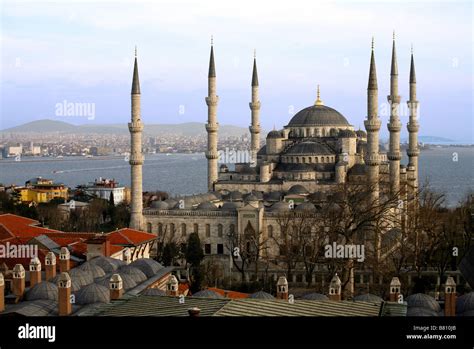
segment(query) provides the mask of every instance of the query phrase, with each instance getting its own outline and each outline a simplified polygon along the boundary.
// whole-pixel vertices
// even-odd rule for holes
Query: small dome
[[[234,201],[238,201],[242,200],[242,193],[241,193],[238,191],[232,191],[229,196],[229,200]]]
[[[83,285],[80,285],[76,278],[71,278],[71,292],[73,293],[79,290],[82,286]],[[61,276],[61,274],[57,274],[54,278],[50,279],[49,282],[55,284],[56,286]]]
[[[156,261],[150,258],[142,258],[136,260],[130,264],[130,266],[135,267],[142,271],[146,276],[147,278],[151,278],[157,274],[159,270],[163,269],[162,265]]]
[[[110,303],[110,293],[109,288],[95,283],[86,286],[80,289],[76,294],[76,303],[81,305],[99,303]]]
[[[258,291],[250,295],[249,298],[254,299],[261,299],[274,300],[275,298],[274,296],[266,292],[262,291]]]
[[[217,210],[217,208],[213,203],[209,202],[202,202],[204,203],[200,203],[197,208],[199,210],[208,210],[206,211],[213,210]]]
[[[301,185],[294,185],[289,189],[288,194],[291,194],[304,195],[309,193],[305,187]]]
[[[367,293],[368,294],[364,294],[356,296],[355,296],[353,300],[355,301],[368,302],[374,302],[372,303],[379,302],[383,302],[383,300],[382,298],[378,296],[373,294]]]
[[[37,284],[27,291],[25,296],[27,301],[31,301],[35,300],[46,299],[56,301],[58,298],[58,288],[56,284],[46,281],[44,281]]]
[[[170,208],[169,207],[168,203],[158,200],[156,200],[151,203],[151,208],[162,210],[166,210]]]
[[[415,308],[415,307],[428,309],[437,313],[441,310],[439,303],[432,297],[428,295],[421,293],[417,293],[409,296],[406,299],[408,306],[408,308]]]
[[[339,135],[337,135],[341,138],[356,138],[357,136],[355,132],[351,130],[347,129],[344,129],[339,131]]]
[[[258,191],[252,191],[251,194],[255,196],[255,198],[256,196],[258,200],[263,200],[264,196],[262,192]]]
[[[139,269],[138,268],[131,265],[126,265],[122,267],[118,271],[121,276],[124,275],[129,275],[138,285],[146,280],[147,280],[147,276]]]
[[[305,141],[303,142],[297,143],[284,152],[285,155],[333,155],[336,153],[326,145],[322,143],[311,141]]]
[[[282,138],[282,136],[281,132],[276,130],[274,130],[270,131],[267,135],[267,138]]]
[[[193,294],[193,297],[205,298],[209,298],[218,299],[224,298],[222,295],[218,293],[208,289],[207,289],[196,292],[197,293]]]
[[[470,293],[465,294],[457,298],[456,303],[456,312],[459,313],[463,313],[469,311],[473,311],[474,309],[474,292],[470,292]]]
[[[325,295],[320,293],[310,293],[303,296],[302,299],[307,300],[322,301],[326,301],[330,299]]]
[[[282,195],[281,192],[277,191],[273,191],[273,192],[266,193],[266,195],[264,197],[266,201],[280,201]]]
[[[111,273],[115,271],[120,267],[126,264],[125,263],[125,262],[121,260],[114,258],[102,256],[98,256],[89,261],[91,262],[89,263],[97,265],[103,269],[106,274]]]
[[[223,210],[227,210],[231,211],[235,210],[240,207],[241,207],[241,203],[239,202],[226,202],[222,205],[221,209]]]
[[[357,137],[361,138],[365,138],[367,137],[367,133],[365,131],[361,130],[359,130],[355,131],[355,132],[357,136]]]
[[[281,202],[277,202],[271,206],[271,211],[287,211],[291,208],[289,208],[289,204],[285,202],[279,201]]]
[[[245,197],[245,201],[249,202],[252,201],[259,201],[259,198],[255,195],[252,193],[249,194],[249,195]]]
[[[168,199],[163,202],[167,204],[169,209],[171,209],[175,207],[178,203],[179,202],[173,199]]]
[[[294,209],[297,211],[315,211],[316,209],[315,205],[309,202],[305,202],[300,204]]]
[[[152,296],[165,296],[167,295],[166,291],[161,290],[161,289],[154,288],[150,288],[145,290],[141,293],[141,295]]]
[[[93,274],[91,272],[82,270],[78,268],[74,268],[69,271],[69,274],[71,278],[71,280],[75,280],[80,286],[81,287],[91,284],[94,280]]]
[[[106,275],[105,271],[98,265],[90,262],[86,262],[84,263],[78,267],[78,269],[91,273],[94,279],[97,278],[102,277]]]

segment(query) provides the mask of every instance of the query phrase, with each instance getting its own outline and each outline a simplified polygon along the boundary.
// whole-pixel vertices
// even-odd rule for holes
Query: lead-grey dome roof
[[[235,210],[243,205],[242,204],[241,202],[226,202],[222,205],[221,209],[224,210],[228,210],[230,211]]]
[[[82,270],[78,268],[74,268],[69,271],[69,274],[72,280],[74,280],[82,287],[90,284],[93,283],[94,279],[93,275],[91,272]]]
[[[87,304],[100,303],[110,303],[110,293],[109,288],[95,283],[91,284],[86,286],[82,288],[75,294],[76,302],[77,304],[81,304],[83,305]]]
[[[122,280],[123,289],[128,290],[133,288],[138,285],[137,284],[133,278],[130,275],[122,273],[123,274],[117,273],[121,276]],[[96,280],[95,283],[101,285],[105,287],[110,288],[110,280],[113,274],[109,274],[105,276]]]
[[[89,261],[84,263],[78,267],[77,268],[83,271],[91,273],[94,279],[97,278],[102,277],[106,275],[105,271],[98,265]]]
[[[148,278],[150,278],[154,276],[160,270],[164,268],[161,264],[154,260],[149,258],[142,258],[136,260],[130,264],[130,266],[135,267],[142,271],[146,276]]]
[[[417,307],[426,309],[431,310],[437,313],[440,311],[440,306],[438,302],[432,297],[428,295],[421,293],[417,293],[411,295],[406,298],[408,308],[413,308]]]
[[[168,203],[163,201],[157,200],[156,200],[151,203],[151,208],[162,210],[166,210],[170,208]]]
[[[305,202],[300,204],[294,209],[297,211],[315,211],[316,209],[315,205],[309,202]]]
[[[354,297],[354,301],[373,302],[383,302],[383,299],[380,297],[376,295],[368,293],[360,295]]]
[[[217,210],[217,208],[213,203],[209,202],[202,202],[204,203],[200,203],[197,208],[199,210]]]
[[[271,211],[288,211],[289,209],[289,204],[285,202],[280,202],[282,201],[278,202],[277,202],[271,206]]]
[[[350,124],[344,116],[334,109],[323,105],[313,105],[302,110],[293,116],[288,125],[289,126],[297,127],[316,126],[349,126]]]
[[[272,300],[276,298],[272,295],[266,292],[262,291],[258,291],[250,295],[249,298],[256,299],[265,299]]]
[[[331,150],[328,146],[319,142],[307,141],[297,143],[284,152],[285,155],[333,155],[336,153]]]
[[[324,301],[329,300],[329,299],[326,295],[319,293],[310,293],[303,296],[302,299],[307,300]]]
[[[83,286],[79,284],[76,277],[72,278],[71,276],[71,292],[75,292],[79,290],[79,289]],[[58,282],[61,274],[58,274],[53,278],[48,281],[54,284],[57,285]]]
[[[138,284],[139,284],[147,280],[147,276],[139,269],[138,268],[131,265],[125,265],[119,269],[119,274],[123,274],[128,275]]]
[[[307,189],[303,186],[298,184],[291,187],[288,192],[290,194],[298,194],[300,195],[307,194],[309,193]]]
[[[268,201],[280,201],[281,196],[281,192],[277,191],[271,191],[273,192],[266,193],[264,196],[265,200]]]
[[[53,282],[44,281],[37,284],[28,290],[25,296],[27,301],[31,301],[35,300],[46,299],[56,301],[58,297],[58,287]]]
[[[267,135],[267,138],[282,138],[281,132],[276,130],[274,130],[270,131]]]
[[[220,294],[218,293],[208,289],[204,290],[199,291],[192,295],[193,297],[206,298],[211,298],[218,299],[225,298]]]
[[[463,313],[469,311],[473,311],[474,309],[474,292],[470,292],[459,297],[456,301],[456,312],[459,313]]]
[[[407,316],[425,316],[432,317],[439,316],[439,313],[431,309],[426,308],[422,307],[408,307],[407,312]]]
[[[121,260],[109,257],[102,256],[98,256],[89,261],[91,262],[89,263],[95,264],[101,267],[104,271],[107,274],[117,270],[117,269],[125,264],[126,263]]]

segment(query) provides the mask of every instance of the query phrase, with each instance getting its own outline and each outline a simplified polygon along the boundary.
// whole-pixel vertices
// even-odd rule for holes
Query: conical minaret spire
[[[389,170],[390,190],[393,195],[399,195],[400,187],[400,162],[401,158],[400,147],[400,137],[401,123],[399,119],[399,111],[400,97],[398,94],[398,70],[396,54],[395,39],[395,33],[393,39],[390,84],[390,95],[386,96],[391,108],[390,120],[387,126],[390,134],[389,141],[389,151],[387,155],[389,162]]]
[[[260,123],[259,116],[260,108],[261,104],[259,100],[259,87],[257,70],[256,55],[254,51],[253,70],[252,74],[251,91],[251,101],[249,104],[251,111],[251,124],[249,128],[251,135],[251,166],[256,166],[257,162],[257,154],[259,150],[260,146]]]
[[[419,129],[418,116],[418,102],[416,99],[416,83],[415,68],[413,50],[412,48],[411,59],[410,75],[409,84],[409,96],[410,98],[408,102],[409,112],[409,121],[407,127],[409,134],[409,143],[407,151],[407,154],[409,158],[409,162],[408,167],[414,171],[414,183],[415,189],[418,185],[418,158],[419,154],[418,143],[418,133]]]
[[[206,130],[208,134],[208,149],[206,153],[206,157],[208,161],[208,190],[213,192],[215,183],[218,179],[218,170],[217,166],[218,162],[218,151],[217,147],[218,137],[217,107],[218,101],[218,97],[216,94],[216,75],[213,45],[213,40],[211,36],[211,47],[208,78],[208,97],[205,98],[208,109],[208,122],[206,125]]]
[[[143,125],[141,119],[141,112],[140,89],[137,58],[136,48],[135,50],[135,55],[134,68],[131,92],[131,122],[128,124],[131,135],[131,153],[129,158],[129,162],[131,166],[131,207],[130,228],[139,230],[143,229],[142,225],[143,217],[142,212],[143,208],[142,197],[142,166],[143,162],[142,147],[142,137]]]
[[[380,163],[379,148],[379,133],[381,122],[378,116],[378,92],[376,71],[374,51],[374,39],[372,39],[372,46],[370,63],[368,87],[367,92],[367,119],[364,123],[367,133],[367,152],[365,157],[365,161],[367,168],[367,175],[368,183],[371,193],[371,199],[372,203],[377,203],[379,196],[379,167]]]

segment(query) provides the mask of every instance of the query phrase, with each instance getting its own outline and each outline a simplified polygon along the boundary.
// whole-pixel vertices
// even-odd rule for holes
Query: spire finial
[[[137,47],[135,44],[135,59],[137,56]]]
[[[211,47],[213,44],[213,35],[211,35]]]
[[[315,101],[315,105],[323,105],[323,103],[321,99],[320,98],[320,86],[318,83],[317,88],[317,100]]]
[[[373,52],[374,50],[374,36],[372,36],[372,41],[371,48]]]
[[[254,59],[256,59],[256,49],[254,49]]]
[[[413,56],[413,44],[411,44],[411,53]]]
[[[395,41],[395,30],[393,30],[393,41]]]

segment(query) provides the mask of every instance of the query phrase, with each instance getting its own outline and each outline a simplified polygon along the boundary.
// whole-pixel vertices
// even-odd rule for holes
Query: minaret
[[[409,97],[408,106],[410,111],[409,120],[407,127],[409,134],[409,143],[407,151],[407,154],[409,158],[409,162],[408,166],[414,168],[415,188],[418,186],[418,158],[419,154],[418,143],[418,132],[419,128],[418,119],[418,102],[416,99],[416,80],[413,50],[412,48],[411,57],[410,77],[409,84]]]
[[[217,116],[217,111],[218,97],[216,94],[216,75],[214,59],[213,44],[212,37],[211,40],[211,48],[209,68],[208,79],[208,97],[204,98],[208,107],[208,123],[206,124],[206,128],[208,135],[208,149],[206,153],[206,157],[208,160],[208,191],[214,191],[214,184],[218,178],[218,152],[217,147],[218,137],[217,133],[218,129]]]
[[[131,165],[131,207],[130,228],[138,230],[141,230],[142,226],[142,210],[143,206],[142,197],[142,166],[143,162],[142,147],[142,137],[143,125],[141,120],[140,93],[140,89],[136,48],[135,50],[135,56],[133,78],[131,93],[131,121],[128,125],[131,136],[131,152],[129,160],[129,164]]]
[[[374,52],[374,39],[372,39],[372,45],[367,96],[367,119],[364,123],[367,133],[367,152],[365,158],[365,162],[367,166],[367,170],[368,184],[371,191],[371,200],[372,204],[376,203],[379,197],[379,167],[380,163],[379,150],[379,133],[381,122],[377,115],[378,107],[378,91],[376,71]]]
[[[389,171],[390,189],[392,194],[398,195],[400,188],[400,162],[401,158],[400,147],[400,136],[401,124],[399,118],[399,111],[400,97],[398,94],[398,72],[395,43],[395,34],[394,32],[393,40],[391,70],[390,87],[390,94],[387,98],[391,108],[390,120],[387,126],[390,134],[389,143],[389,151],[387,155],[389,162]]]
[[[251,135],[251,161],[252,165],[256,165],[257,157],[257,153],[259,149],[260,145],[260,122],[259,118],[260,108],[261,104],[259,100],[259,93],[258,86],[259,88],[258,80],[256,60],[256,55],[254,52],[254,57],[252,79],[251,88],[252,86],[252,97],[249,106],[251,110],[251,125],[249,128]]]

